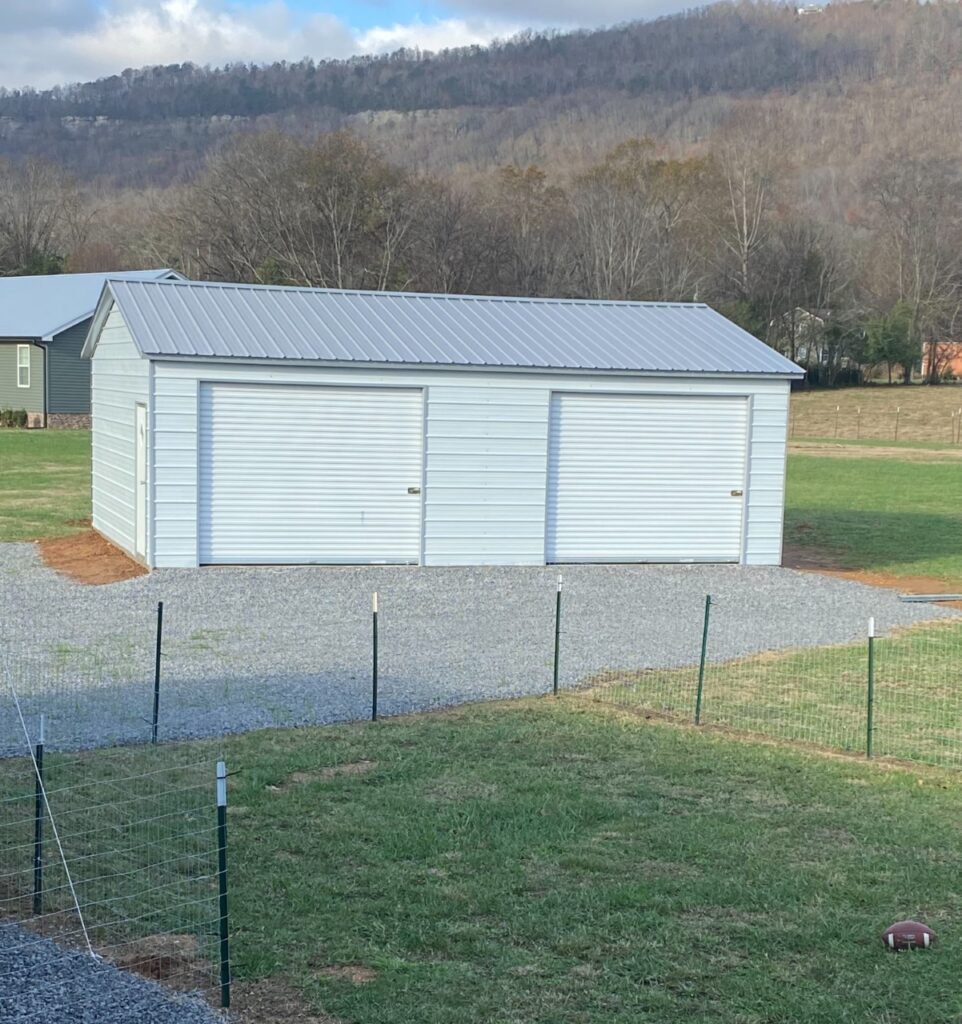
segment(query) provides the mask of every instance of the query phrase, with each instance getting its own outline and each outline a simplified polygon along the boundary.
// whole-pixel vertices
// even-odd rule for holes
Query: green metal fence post
[[[704,611],[703,628],[701,646],[694,721],[696,725],[700,725],[704,685],[709,630],[710,614],[712,603],[711,595],[706,595]]]
[[[875,672],[874,657],[875,621],[873,616],[868,622],[867,701],[866,737],[866,757],[870,759],[873,755],[874,723],[874,692]]]
[[[41,714],[38,741],[35,747],[35,812],[33,876],[33,915],[38,916],[43,914],[43,831],[44,809],[43,759],[44,753],[44,718]]]
[[[158,740],[160,689],[163,627],[163,601],[157,605],[157,618],[155,648],[154,682],[152,720],[151,741],[155,745]]]
[[[562,588],[562,575],[558,574],[557,582],[555,618],[554,643],[553,682],[553,696],[558,697],[559,688],[560,633]]]
[[[372,596],[372,705],[371,720],[376,722],[378,715],[378,593],[374,592]]]
[[[218,868],[219,916],[220,976],[221,1006],[226,1009],[230,1007],[231,973],[230,969],[227,864],[227,774],[225,761],[218,761],[216,769]]]

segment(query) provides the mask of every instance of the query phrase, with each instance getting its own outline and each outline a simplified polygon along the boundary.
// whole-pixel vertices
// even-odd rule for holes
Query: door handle
[[[743,489],[732,489],[730,493],[732,497],[739,497],[743,496]]]
[[[421,487],[408,487],[406,492],[410,495],[421,495]]]

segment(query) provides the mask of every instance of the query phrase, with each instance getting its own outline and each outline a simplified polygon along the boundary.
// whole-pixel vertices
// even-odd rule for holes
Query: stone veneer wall
[[[50,414],[48,417],[48,427],[60,429],[89,429],[91,424],[91,419],[89,414]]]

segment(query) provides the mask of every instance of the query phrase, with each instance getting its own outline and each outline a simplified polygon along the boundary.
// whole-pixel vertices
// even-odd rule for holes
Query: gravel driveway
[[[31,730],[40,711],[48,717],[48,741],[57,747],[141,740],[149,732],[156,604],[165,601],[165,635],[160,724],[161,738],[208,736],[269,726],[332,722],[367,717],[370,706],[371,637],[370,594],[380,591],[380,709],[385,716],[481,699],[540,693],[550,689],[556,570],[541,568],[277,567],[155,571],[151,575],[104,587],[81,587],[42,567],[32,545],[0,544],[0,644]],[[715,661],[773,648],[842,642],[864,637],[868,616],[875,616],[881,629],[957,614],[933,605],[901,603],[895,593],[829,577],[781,569],[732,566],[582,566],[565,567],[561,680],[571,687],[603,669],[685,665],[697,661],[705,594],[715,601],[709,652]],[[23,736],[13,714],[0,715],[0,749],[23,750]],[[9,687],[0,686],[0,702],[9,699]]]
[[[211,1010],[197,998],[177,994],[143,978],[119,970],[103,961],[96,961],[84,953],[64,950],[48,939],[41,938],[13,924],[0,924],[0,1021],[9,1024],[168,1024],[223,1024],[224,1016]]]

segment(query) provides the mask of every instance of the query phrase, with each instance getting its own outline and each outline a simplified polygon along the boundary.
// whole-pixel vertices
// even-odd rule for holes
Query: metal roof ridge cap
[[[407,300],[413,299],[459,302],[542,304],[584,306],[605,306],[622,309],[635,308],[662,308],[683,310],[712,309],[707,303],[671,301],[598,299],[575,297],[551,296],[490,295],[475,293],[442,293],[365,289],[354,289],[289,285],[262,284],[247,282],[204,281],[188,279],[172,280],[157,279],[141,280],[137,283],[166,287],[206,288],[232,290],[246,289],[284,293],[313,293]]]

